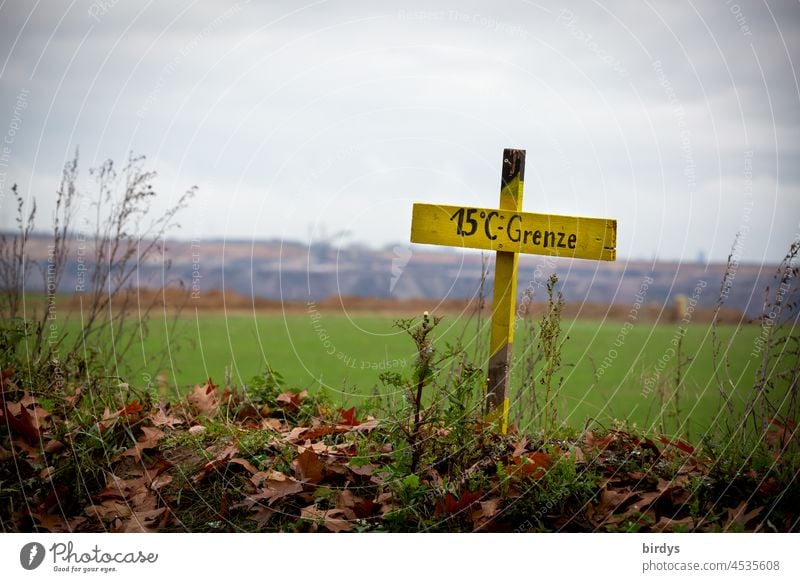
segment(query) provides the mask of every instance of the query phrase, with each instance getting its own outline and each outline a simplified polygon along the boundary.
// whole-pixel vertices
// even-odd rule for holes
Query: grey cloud
[[[800,11],[796,4],[771,4],[778,27],[764,4],[741,2],[738,18],[728,2],[652,4],[621,2],[573,4],[520,2],[497,5],[481,2],[360,3],[334,0],[300,5],[294,2],[244,3],[233,13],[226,2],[133,3],[117,2],[95,21],[89,15],[93,2],[78,2],[63,18],[52,6],[36,9],[12,52],[11,43],[30,10],[25,2],[7,2],[0,12],[0,60],[9,60],[0,80],[0,132],[10,117],[20,87],[31,89],[30,105],[14,146],[13,163],[38,186],[79,143],[88,163],[110,155],[121,158],[129,148],[146,153],[163,177],[162,190],[177,191],[199,182],[203,203],[192,210],[192,220],[215,236],[278,236],[292,220],[291,236],[304,237],[307,223],[326,222],[376,246],[407,239],[411,201],[493,203],[497,195],[500,151],[507,145],[529,149],[528,210],[618,216],[626,225],[620,247],[635,256],[674,258],[712,249],[717,260],[726,257],[732,229],[741,222],[743,157],[752,148],[760,205],[747,256],[777,258],[798,228],[792,217],[800,215],[800,110],[796,83]],[[715,240],[703,224],[720,224]]]

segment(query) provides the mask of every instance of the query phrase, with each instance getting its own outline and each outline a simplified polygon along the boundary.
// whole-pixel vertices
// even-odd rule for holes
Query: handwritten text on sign
[[[413,204],[411,241],[417,243],[465,247],[478,249],[612,261],[616,258],[616,220],[537,214],[484,208],[423,204]]]

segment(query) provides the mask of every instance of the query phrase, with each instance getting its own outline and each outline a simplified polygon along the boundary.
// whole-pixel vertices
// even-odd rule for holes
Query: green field
[[[410,375],[415,357],[413,343],[388,317],[311,314],[231,315],[204,314],[182,317],[171,332],[154,322],[147,337],[128,352],[119,372],[133,384],[141,384],[163,372],[168,379],[170,390],[182,391],[210,376],[219,384],[227,377],[236,385],[246,384],[251,377],[264,371],[267,363],[282,376],[289,388],[319,390],[324,387],[331,396],[356,406],[380,386],[379,375],[384,369]],[[679,359],[675,346],[681,330],[677,325],[642,323],[626,326],[623,322],[563,321],[562,386],[557,397],[560,418],[568,425],[579,429],[589,417],[609,427],[615,419],[633,422],[644,428],[656,427],[697,437],[713,424],[721,406],[713,367],[710,325],[696,322],[688,327],[681,344],[681,383],[676,416],[674,396]],[[741,391],[749,389],[759,361],[750,355],[760,330],[755,326],[720,326],[719,335],[729,351],[729,373]],[[438,347],[460,340],[475,361],[485,362],[485,329],[477,346],[477,321],[447,315],[435,332]],[[525,322],[516,328],[511,400],[529,395],[532,384],[526,360],[535,348]],[[512,404],[511,420],[526,425],[522,406]]]

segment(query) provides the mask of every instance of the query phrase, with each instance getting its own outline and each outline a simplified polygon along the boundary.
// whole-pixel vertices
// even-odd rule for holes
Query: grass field
[[[119,373],[137,386],[163,372],[171,388],[180,391],[209,377],[222,384],[226,377],[240,386],[269,365],[283,377],[288,388],[326,390],[336,399],[357,406],[380,385],[379,374],[385,370],[411,375],[415,357],[413,342],[385,316],[349,316],[312,312],[289,314],[230,315],[201,313],[182,317],[170,334],[154,323],[148,336],[128,353]],[[681,335],[679,325],[640,323],[631,326],[619,321],[577,321],[563,321],[562,386],[557,396],[559,416],[569,427],[580,428],[588,417],[608,426],[616,419],[658,429],[663,424],[665,431],[698,437],[712,425],[721,407],[713,370],[711,328],[706,323],[691,323],[682,339],[680,359],[675,346]],[[759,361],[751,354],[760,328],[723,325],[718,330],[724,346],[729,344],[730,375],[742,391],[750,388]],[[477,321],[447,315],[436,331],[436,344],[441,348],[460,339],[475,362],[485,363],[486,338],[476,346]],[[516,329],[511,401],[530,395],[531,384],[527,360],[536,348],[524,321]],[[512,403],[511,420],[526,425],[524,406]],[[679,358],[681,362],[681,386],[677,403],[680,414],[676,414],[674,396]],[[676,418],[687,424],[679,428]]]

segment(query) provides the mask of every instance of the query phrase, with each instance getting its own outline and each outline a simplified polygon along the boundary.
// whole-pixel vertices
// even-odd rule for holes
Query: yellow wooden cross
[[[504,149],[499,208],[495,209],[475,207],[413,204],[411,242],[418,243],[472,248],[496,251],[492,320],[488,371],[486,413],[487,420],[497,424],[503,433],[507,431],[509,404],[507,390],[513,340],[518,257],[519,253],[614,261],[616,257],[616,220],[538,214],[522,212],[525,159],[525,150]]]

